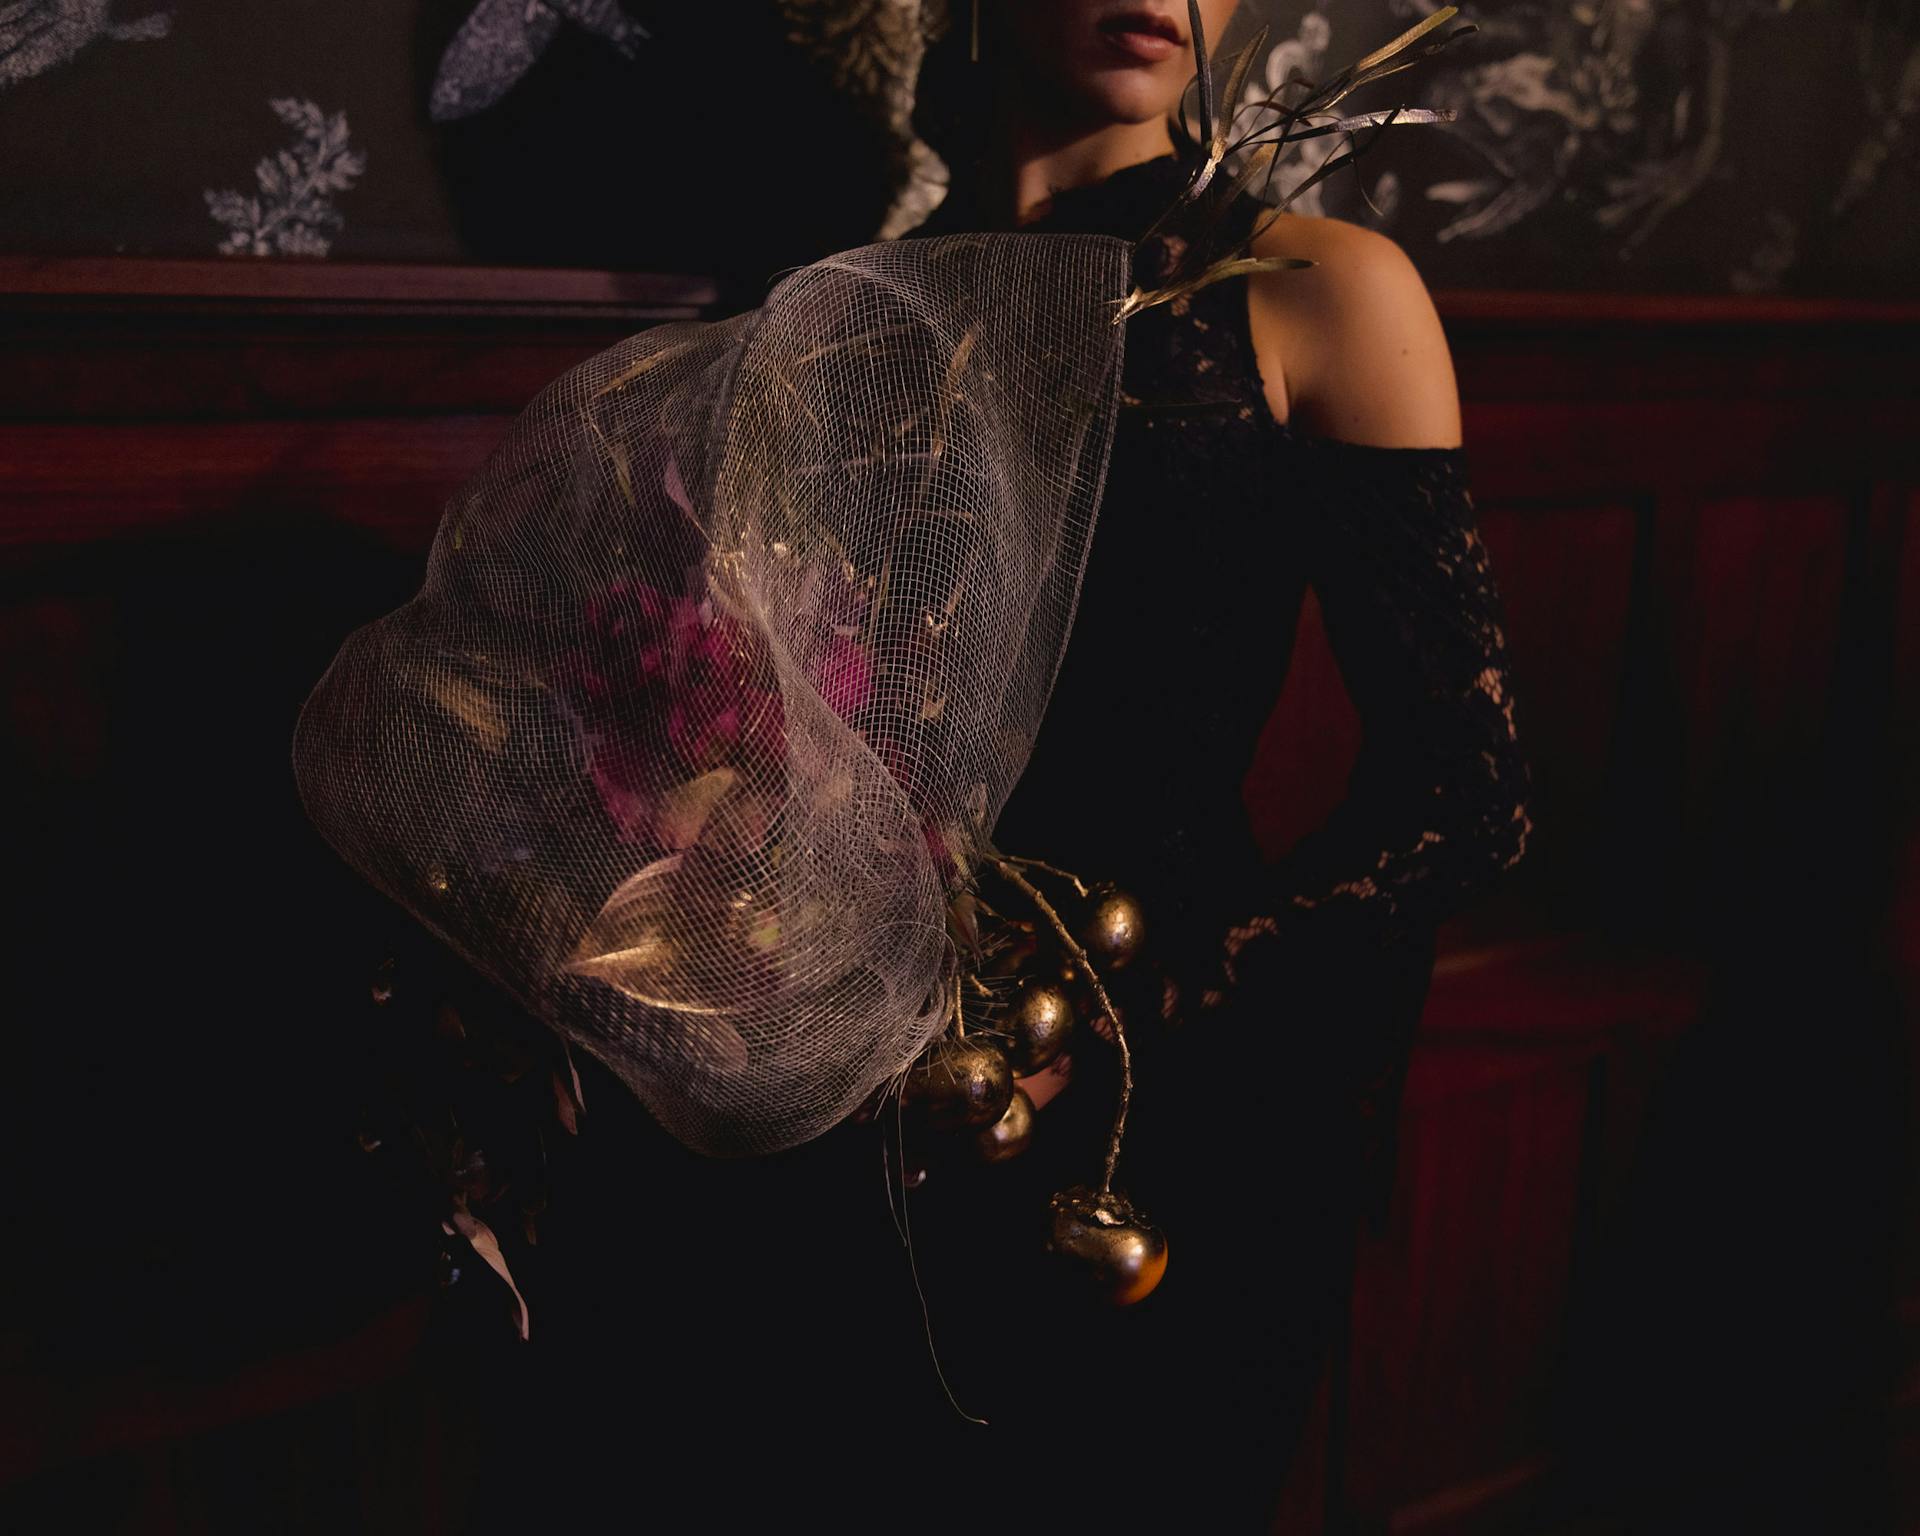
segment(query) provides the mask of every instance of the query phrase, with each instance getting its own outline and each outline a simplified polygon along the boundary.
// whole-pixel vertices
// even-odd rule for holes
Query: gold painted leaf
[[[667,845],[676,850],[684,850],[697,841],[713,812],[738,781],[740,775],[732,768],[720,767],[678,786],[663,797],[657,825]]]
[[[483,749],[496,754],[502,749],[510,733],[510,729],[495,700],[482,688],[467,678],[434,670],[424,680],[424,687],[439,707],[461,723]]]
[[[740,969],[734,959],[756,940],[767,942],[766,925],[743,924],[740,914],[704,899],[698,883],[681,879],[687,854],[676,853],[651,864],[623,882],[607,899],[561,971],[599,982],[638,1004],[681,1018],[685,1032],[674,1041],[687,1060],[713,1071],[738,1071],[748,1065],[747,1043],[722,1016],[739,1003],[731,993]]]

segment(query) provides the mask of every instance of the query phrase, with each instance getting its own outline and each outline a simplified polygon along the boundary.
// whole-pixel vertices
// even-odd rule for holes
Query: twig
[[[1070,872],[1040,860],[1004,855],[999,855],[1005,862],[1024,868],[1035,869],[1066,881],[1072,885],[1078,895],[1084,899],[1090,895],[1090,891],[1079,877]]]
[[[1044,894],[1020,873],[1017,861],[999,854],[993,860],[1000,874],[1028,897],[1045,917],[1091,987],[1101,1007],[1112,1022],[1121,1068],[1121,1081],[1115,1117],[1105,1161],[1101,1194],[1111,1194],[1132,1090],[1132,1067],[1130,1047],[1123,1020],[1086,952]]]

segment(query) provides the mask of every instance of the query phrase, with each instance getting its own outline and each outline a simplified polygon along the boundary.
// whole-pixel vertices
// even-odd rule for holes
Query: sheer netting
[[[700,1151],[742,1155],[793,1147],[832,1126],[911,1061],[947,1024],[954,960],[945,916],[1029,756],[1074,613],[1113,433],[1131,249],[1118,238],[964,235],[854,250],[794,272],[752,313],[720,323],[662,326],[594,356],[544,391],[442,518],[419,596],[350,638],[302,712],[293,761],[307,811],[344,858],[530,1011],[613,1068],[673,1134]]]

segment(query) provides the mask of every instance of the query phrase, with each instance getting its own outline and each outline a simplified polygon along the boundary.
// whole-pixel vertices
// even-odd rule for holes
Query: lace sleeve
[[[1302,436],[1294,440],[1309,492],[1305,537],[1312,578],[1342,677],[1363,722],[1363,745],[1342,804],[1280,861],[1220,892],[1206,931],[1218,936],[1210,974],[1192,978],[1203,1008],[1217,1005],[1261,955],[1341,933],[1371,946],[1430,940],[1432,929],[1486,891],[1523,856],[1531,826],[1526,806],[1532,777],[1517,728],[1501,600],[1477,526],[1464,449],[1397,449]]]

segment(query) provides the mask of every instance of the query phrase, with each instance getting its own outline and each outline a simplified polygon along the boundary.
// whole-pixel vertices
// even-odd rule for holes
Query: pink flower
[[[749,628],[690,596],[669,594],[644,582],[621,579],[587,600],[584,611],[586,636],[555,668],[556,687],[576,713],[587,748],[588,770],[605,809],[627,842],[655,842],[661,798],[678,784],[722,765],[764,782],[779,775],[785,752],[784,714],[764,648]]]
[[[871,665],[863,647],[851,636],[834,633],[815,655],[811,669],[811,680],[829,707],[844,719],[853,717],[868,703],[874,691]]]
[[[783,703],[766,646],[757,631],[706,601],[624,577],[589,597],[582,608],[584,636],[554,667],[555,688],[573,711],[586,748],[589,774],[605,810],[627,842],[659,844],[662,799],[677,787],[721,767],[735,770],[749,789],[777,790],[788,743]],[[795,620],[814,641],[806,668],[808,682],[842,719],[851,720],[867,707],[876,690],[871,660],[857,637],[858,592],[844,584],[812,589]]]

